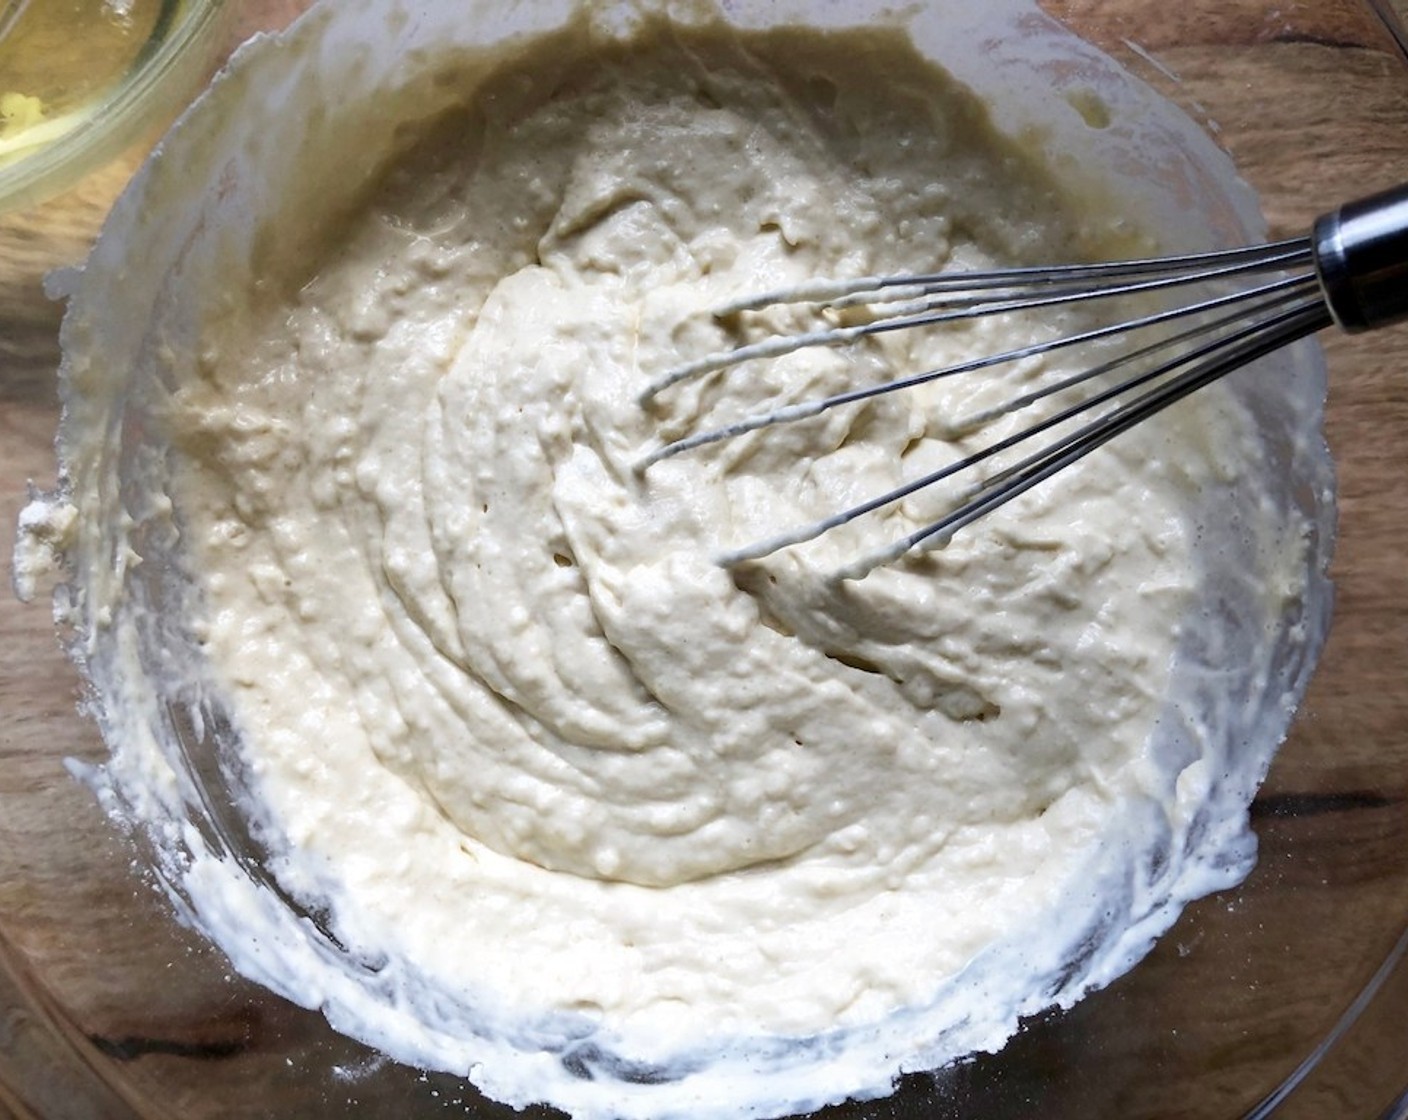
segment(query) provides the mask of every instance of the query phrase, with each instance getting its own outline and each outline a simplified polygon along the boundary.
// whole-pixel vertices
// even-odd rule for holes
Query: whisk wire
[[[1239,353],[1236,347],[1288,325],[1299,334],[1289,333],[1274,345],[1278,346],[1319,328],[1299,329],[1308,311],[1325,313],[1317,298],[1300,293],[1299,302],[1279,315],[1215,339],[1128,378],[946,466],[916,478],[840,512],[720,556],[719,563],[727,568],[764,557],[786,547],[803,543],[972,468],[1141,387],[1165,377],[1184,366],[1193,366],[1185,374],[1058,440],[958,496],[959,506],[944,518],[843,570],[863,574],[947,530],[953,531],[1024,491],[1048,475],[1040,472],[1030,484],[1023,480],[1028,473],[1041,471],[1045,463],[1085,444],[1088,439],[1098,440],[1073,458],[1059,458],[1062,466],[1074,461],[1125,429],[1118,426],[1119,417],[1156,393],[1211,366],[1221,353]],[[1241,317],[1227,317],[1218,326],[1228,326]],[[1218,376],[1239,364],[1234,359]],[[1000,500],[992,501],[994,493],[1002,493]],[[1108,365],[1126,364],[1121,359]]]
[[[926,543],[945,544],[956,532],[1079,461],[1120,434],[1136,426],[1180,400],[1237,369],[1330,325],[1333,320],[1321,299],[1296,306],[1229,339],[1220,340],[1201,349],[1206,357],[1182,372],[988,480],[949,514],[885,547],[862,557],[832,574],[835,580],[854,580]],[[1151,379],[1146,375],[1118,388],[1120,393]],[[1186,359],[1169,365],[1185,365]]]
[[[1018,267],[998,270],[948,271],[938,273],[864,277],[845,280],[819,280],[741,298],[720,307],[715,315],[723,319],[745,311],[761,310],[778,304],[807,302],[818,305],[841,306],[870,298],[885,298],[878,294],[893,288],[923,288],[930,291],[1012,288],[1070,281],[1087,287],[1091,281],[1107,278],[1126,280],[1133,275],[1184,273],[1201,278],[1212,268],[1241,264],[1257,270],[1282,270],[1311,261],[1310,243],[1304,236],[1265,244],[1206,252],[1129,260]]]
[[[960,431],[972,429],[997,418],[1017,412],[1043,400],[1153,355],[1211,334],[1244,321],[1249,316],[1272,312],[1292,302],[1304,302],[1306,295],[1317,291],[1317,283],[1311,275],[1304,275],[1242,293],[1247,300],[1245,305],[1234,298],[1223,301],[1209,301],[1197,306],[1199,311],[1209,311],[1215,305],[1224,306],[1230,304],[1237,309],[1228,314],[1201,322],[1136,349],[1122,353],[1107,361],[1048,384],[954,423],[953,427]],[[1138,330],[1142,325],[1136,321],[1130,330]]]
[[[1195,303],[973,359],[905,377],[759,413],[664,444],[641,459],[637,469],[644,470],[655,463],[687,451],[772,426],[811,418],[834,408],[943,379],[1141,330],[1193,316],[1198,316],[1282,292],[1287,298],[1316,284],[1312,273],[1276,280],[1256,288],[1210,298]],[[1145,351],[1135,351],[1087,373],[1087,379],[1145,355]],[[1154,344],[1151,349],[1161,348],[1214,328],[1211,323]],[[1243,317],[1242,312],[1217,321],[1219,326]]]
[[[1250,255],[1196,272],[1175,262],[1142,262],[1150,267],[1134,270],[1087,272],[1084,265],[1060,266],[1017,281],[1000,273],[978,274],[977,282],[966,284],[932,282],[870,293],[860,292],[820,305],[832,310],[891,302],[914,303],[890,314],[921,314],[927,311],[973,308],[985,314],[1017,309],[1096,300],[1233,277],[1309,264],[1311,259],[1308,243],[1283,253]],[[952,281],[957,277],[944,273],[940,279]]]
[[[808,348],[841,346],[882,333],[951,323],[984,316],[1155,292],[1182,285],[1215,281],[1249,273],[1283,269],[1297,263],[1309,264],[1312,258],[1308,240],[1277,244],[1275,253],[1239,254],[1229,263],[1192,272],[1187,264],[1157,272],[1152,261],[1139,262],[1151,276],[1132,281],[1126,278],[1102,285],[1089,283],[1092,278],[1119,275],[1111,271],[1093,271],[1097,265],[1070,265],[1031,270],[1025,285],[1010,278],[1025,271],[1008,272],[1006,284],[998,282],[1003,274],[994,272],[878,278],[876,286],[932,286],[932,290],[989,288],[1000,295],[937,296],[905,311],[858,324],[782,335],[705,356],[669,370],[646,385],[637,398],[644,406],[673,385],[750,361],[777,358]],[[816,288],[775,291],[759,308],[785,302],[828,302],[806,298]],[[715,314],[719,318],[755,307],[732,305]],[[973,283],[959,286],[955,280],[966,275]],[[1206,259],[1206,254],[1184,259]]]

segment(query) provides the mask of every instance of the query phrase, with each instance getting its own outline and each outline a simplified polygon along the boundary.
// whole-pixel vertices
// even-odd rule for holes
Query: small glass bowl
[[[131,146],[169,123],[207,77],[224,40],[227,13],[233,6],[224,0],[136,0],[120,6],[109,0],[60,5],[51,0],[0,0],[0,213],[34,205],[66,189]],[[26,89],[25,51],[46,55],[42,81],[49,87],[43,99]],[[70,74],[56,74],[55,42],[69,49]],[[124,35],[114,25],[127,23]],[[7,62],[7,48],[15,53]]]

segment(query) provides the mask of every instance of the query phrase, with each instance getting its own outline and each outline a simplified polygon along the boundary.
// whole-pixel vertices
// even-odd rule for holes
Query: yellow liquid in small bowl
[[[11,162],[60,137],[97,105],[160,43],[166,32],[180,22],[180,0],[0,0],[0,165]]]

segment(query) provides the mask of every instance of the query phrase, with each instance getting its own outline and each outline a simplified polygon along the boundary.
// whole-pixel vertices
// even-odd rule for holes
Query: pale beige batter
[[[1209,401],[1163,429],[1185,452],[1166,462],[1141,447],[1090,466],[935,555],[912,557],[852,584],[826,578],[858,550],[925,522],[929,497],[733,576],[713,563],[715,553],[842,507],[957,455],[944,424],[1047,374],[1036,367],[906,393],[635,471],[643,447],[714,417],[924,368],[965,351],[1043,334],[1052,325],[993,321],[954,336],[896,335],[849,352],[810,351],[671,392],[652,416],[635,399],[651,375],[728,341],[707,310],[743,293],[796,279],[1020,259],[1066,259],[1099,240],[1032,162],[989,130],[982,109],[887,35],[832,41],[798,32],[751,40],[652,33],[650,41],[602,58],[558,40],[513,69],[399,160],[308,281],[207,344],[201,381],[181,387],[172,424],[188,461],[175,482],[206,593],[209,650],[233,686],[247,747],[290,844],[330,866],[352,905],[410,925],[408,952],[474,960],[454,976],[553,1006],[589,1005],[623,1021],[686,1018],[705,1029],[811,1032],[921,998],[1000,931],[1039,912],[1111,813],[1132,797],[1168,803],[1172,781],[1144,753],[1194,578],[1182,512],[1206,433],[1237,436]]]

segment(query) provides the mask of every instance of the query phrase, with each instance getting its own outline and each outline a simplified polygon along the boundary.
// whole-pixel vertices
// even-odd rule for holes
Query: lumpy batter
[[[1012,391],[1011,381],[913,391],[636,471],[651,441],[714,416],[930,367],[936,344],[921,335],[895,336],[856,352],[808,352],[672,392],[652,415],[635,398],[652,375],[729,340],[707,310],[741,293],[794,279],[1075,255],[1088,237],[1040,170],[991,133],[978,106],[892,41],[782,35],[750,41],[695,35],[602,54],[555,42],[505,74],[401,156],[306,284],[206,346],[202,381],[181,387],[173,425],[187,458],[177,495],[208,601],[207,635],[280,830],[300,858],[326,860],[350,905],[407,925],[404,950],[531,1006],[588,1007],[617,1022],[692,1020],[700,1030],[806,1033],[874,1016],[927,994],[1002,931],[1039,913],[1115,807],[1134,797],[1167,803],[1172,781],[1144,753],[1195,577],[1183,507],[1203,461],[1192,433],[1218,422],[1209,408],[1163,434],[1184,452],[1151,459],[1146,443],[1078,472],[951,546],[839,585],[828,576],[862,544],[846,531],[732,577],[714,555],[868,496],[956,455],[944,424]],[[940,345],[992,346],[1043,328],[998,321]],[[923,494],[863,532],[894,537],[924,521]]]
[[[531,1051],[530,1023],[563,1017],[666,1082],[698,1074],[711,1047],[826,1038],[836,1072],[848,1037],[883,1039],[864,1072],[812,1078],[819,1094],[874,1091],[874,1079],[999,1042],[1020,1012],[1074,997],[1053,978],[1157,907],[1116,889],[1182,859],[1206,761],[1152,747],[1182,641],[1203,611],[1192,499],[1205,489],[1240,485],[1255,447],[1246,415],[1214,390],[986,520],[942,550],[912,553],[856,582],[831,579],[836,568],[932,519],[941,497],[924,492],[805,545],[729,572],[714,557],[870,497],[1030,421],[1010,418],[960,436],[957,421],[1067,371],[1049,361],[890,395],[639,468],[659,442],[742,415],[1056,334],[1075,316],[1003,317],[946,333],[901,332],[841,350],[810,350],[677,386],[643,409],[638,392],[671,365],[797,323],[786,310],[719,320],[708,311],[746,293],[814,278],[1113,256],[1151,247],[1121,214],[1068,197],[1033,156],[997,134],[973,96],[917,56],[900,32],[738,32],[646,22],[627,45],[572,30],[520,48],[461,109],[405,127],[396,153],[357,206],[318,232],[322,251],[269,274],[204,330],[196,373],[176,384],[166,414],[182,554],[201,596],[195,627],[230,707],[278,881],[386,977],[402,969],[435,996],[379,995],[452,1036],[459,1021],[491,1024]],[[1269,598],[1300,593],[1276,561],[1267,568]],[[547,1075],[499,1096],[558,1099]],[[798,1103],[769,1089],[741,1102],[764,1111]],[[391,1049],[366,1010],[348,1028]],[[1299,555],[1266,526],[1270,556]],[[956,1029],[987,1014],[998,1033]]]

